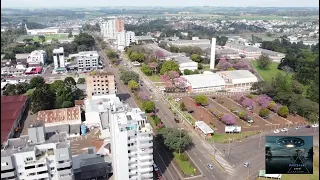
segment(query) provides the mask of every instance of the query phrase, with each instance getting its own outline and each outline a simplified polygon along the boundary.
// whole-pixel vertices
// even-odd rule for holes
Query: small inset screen
[[[313,136],[266,136],[265,143],[265,148],[266,170],[266,174],[313,174],[313,154],[314,156],[313,147]]]

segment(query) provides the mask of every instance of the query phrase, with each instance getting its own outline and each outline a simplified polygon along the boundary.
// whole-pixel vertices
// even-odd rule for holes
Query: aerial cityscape
[[[3,0],[1,10],[1,180],[247,180],[270,179],[295,180],[315,180],[319,178],[319,3],[311,0],[293,2],[286,0],[279,2],[267,0],[257,1],[195,1],[167,0],[154,2],[142,0],[133,1],[123,0],[115,2],[71,0],[65,1],[57,0],[44,3],[34,0]]]

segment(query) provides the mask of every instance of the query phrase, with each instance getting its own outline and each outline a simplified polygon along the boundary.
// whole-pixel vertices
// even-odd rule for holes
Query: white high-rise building
[[[1,151],[1,179],[10,179],[14,180],[19,179],[23,179],[27,180],[32,179],[64,180],[73,180],[74,178],[72,166],[72,155],[70,145],[70,141],[68,140],[68,134],[64,132],[57,133],[47,138],[44,126],[38,126],[36,125],[28,129],[28,135],[25,135],[18,138],[8,139]]]
[[[148,122],[145,113],[138,108],[131,108],[126,105],[120,104],[114,104],[110,111],[110,118],[111,144],[111,148],[113,172],[115,180],[153,180],[153,133],[151,125]]]
[[[126,47],[130,46],[131,43],[135,42],[135,33],[132,31],[127,31],[126,34]]]
[[[131,31],[122,31],[117,34],[117,42],[118,50],[120,51],[124,51],[125,47],[131,46],[129,45],[133,42],[135,42],[135,33]]]
[[[55,69],[60,68],[65,68],[65,62],[64,53],[64,49],[65,48],[61,47],[58,49],[54,49],[53,52],[53,57],[54,65]]]
[[[212,71],[215,67],[215,50],[216,42],[216,38],[212,38],[211,47],[211,53],[210,64],[210,68]]]
[[[117,34],[120,32],[124,31],[124,21],[120,19],[113,19],[111,20],[106,21],[108,22],[103,22],[101,25],[101,31],[102,35],[106,38],[114,39],[117,38]]]

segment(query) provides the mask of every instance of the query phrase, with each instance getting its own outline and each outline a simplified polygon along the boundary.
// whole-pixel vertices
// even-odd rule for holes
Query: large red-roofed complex
[[[20,123],[29,101],[27,97],[23,95],[17,95],[13,96],[1,96],[1,144],[9,138],[12,138],[17,127],[19,127]]]

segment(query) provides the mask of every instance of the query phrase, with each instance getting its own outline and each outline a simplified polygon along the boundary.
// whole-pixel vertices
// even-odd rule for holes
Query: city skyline
[[[295,1],[293,2],[289,0],[278,1],[274,0],[263,0],[265,1],[247,0],[241,1],[241,2],[234,0],[225,1],[221,0],[212,1],[208,0],[192,1],[185,2],[187,1],[179,0],[171,1],[167,0],[157,1],[158,2],[143,0],[137,0],[134,4],[135,7],[144,6],[144,7],[149,6],[177,7],[196,6],[202,6],[225,7],[248,7],[252,6],[259,7],[319,7],[319,2],[310,0],[302,1]],[[128,6],[132,1],[126,0],[108,2],[100,0],[84,1],[69,0],[67,1],[59,0],[53,1],[49,1],[44,4],[41,0],[28,0],[27,4],[22,0],[2,0],[2,7],[5,8],[51,8],[74,7],[97,7]],[[24,3],[26,5],[20,5]]]

